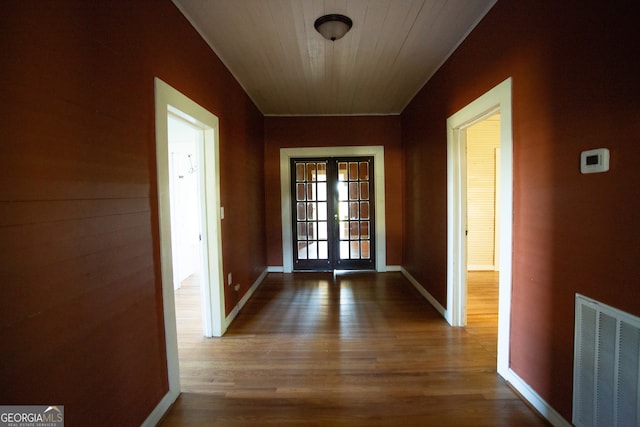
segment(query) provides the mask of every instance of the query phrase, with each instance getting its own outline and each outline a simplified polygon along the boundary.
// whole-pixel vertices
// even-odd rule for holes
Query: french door
[[[375,269],[374,230],[374,208],[373,157],[350,157],[346,158],[319,158],[291,159],[293,238],[293,269],[324,271],[336,269]]]

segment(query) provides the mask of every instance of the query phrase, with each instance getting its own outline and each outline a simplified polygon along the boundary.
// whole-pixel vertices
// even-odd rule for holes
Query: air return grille
[[[576,427],[613,427],[640,426],[640,319],[622,311],[577,294],[576,299],[576,318],[574,372],[573,422]]]

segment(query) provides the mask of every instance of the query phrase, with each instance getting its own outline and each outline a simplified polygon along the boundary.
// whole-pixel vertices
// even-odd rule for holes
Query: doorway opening
[[[203,266],[205,259],[202,242],[203,219],[201,213],[204,195],[201,191],[203,187],[201,168],[201,151],[204,140],[204,129],[169,111],[168,116],[169,170],[171,228],[173,283],[175,296],[177,329],[180,349],[187,338],[192,339],[199,336],[212,336],[211,323],[204,324],[203,319],[208,317],[205,290],[203,284],[207,282]],[[193,310],[197,306],[201,310]]]
[[[487,343],[486,350],[495,354],[497,350],[495,343],[497,332],[498,309],[499,234],[499,187],[500,139],[500,116],[499,112],[466,128],[466,139],[467,191],[467,229],[466,328],[468,332],[480,338],[482,343]]]
[[[196,194],[190,196],[198,199],[198,224],[181,224],[185,227],[198,228],[198,243],[200,250],[200,278],[203,311],[202,316],[203,336],[222,336],[226,328],[224,305],[222,258],[220,188],[219,190],[218,118],[161,80],[155,78],[156,154],[162,288],[169,388],[168,392],[156,409],[167,407],[176,399],[180,392],[180,377],[174,287],[174,268],[180,269],[178,260],[183,255],[180,251],[189,249],[174,247],[172,217],[180,207],[171,206],[171,153],[169,140],[170,122],[189,128],[197,137],[190,142],[193,151],[186,155],[186,173],[192,170],[198,184]],[[174,178],[180,180],[179,174]]]
[[[448,193],[447,200],[448,221],[447,301],[446,319],[452,326],[465,326],[467,319],[467,272],[469,264],[469,239],[467,233],[471,232],[468,221],[469,200],[468,188],[468,131],[475,125],[499,113],[499,147],[496,171],[498,171],[494,191],[498,194],[495,218],[494,269],[498,271],[498,319],[497,372],[507,379],[509,370],[509,331],[511,307],[512,235],[513,191],[513,164],[511,106],[511,79],[509,78],[456,113],[447,120]]]

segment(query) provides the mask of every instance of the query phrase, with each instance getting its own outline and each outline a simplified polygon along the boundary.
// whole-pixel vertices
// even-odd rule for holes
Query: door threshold
[[[378,270],[371,268],[373,269],[301,269],[293,270],[292,273],[331,273],[335,276],[338,275],[342,275],[362,273],[376,273]]]

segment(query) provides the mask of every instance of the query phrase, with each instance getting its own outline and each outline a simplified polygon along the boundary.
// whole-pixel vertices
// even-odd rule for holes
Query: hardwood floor
[[[179,349],[183,393],[161,423],[165,427],[178,426],[544,426],[548,424],[519,399],[495,371],[495,332],[489,333],[492,316],[489,306],[472,308],[472,300],[482,294],[469,291],[469,328],[451,328],[400,273],[356,273],[334,276],[329,273],[302,273],[298,274],[269,274],[222,338],[204,339],[193,315],[200,308],[192,305],[184,315],[179,312],[178,325],[190,325],[198,330],[180,334]],[[177,293],[178,306],[188,299],[189,292],[187,286]]]
[[[193,349],[207,344],[207,340],[204,339],[203,335],[202,316],[200,298],[199,278],[195,275],[190,276],[181,283],[181,287],[174,291],[176,311],[176,324],[178,332],[178,337],[179,357],[181,376],[185,376],[189,371],[189,359]]]
[[[474,271],[467,274],[467,325],[465,328],[468,333],[473,335],[482,344],[484,349],[492,354],[494,361],[497,357],[497,336],[498,314],[498,272],[490,271]]]

